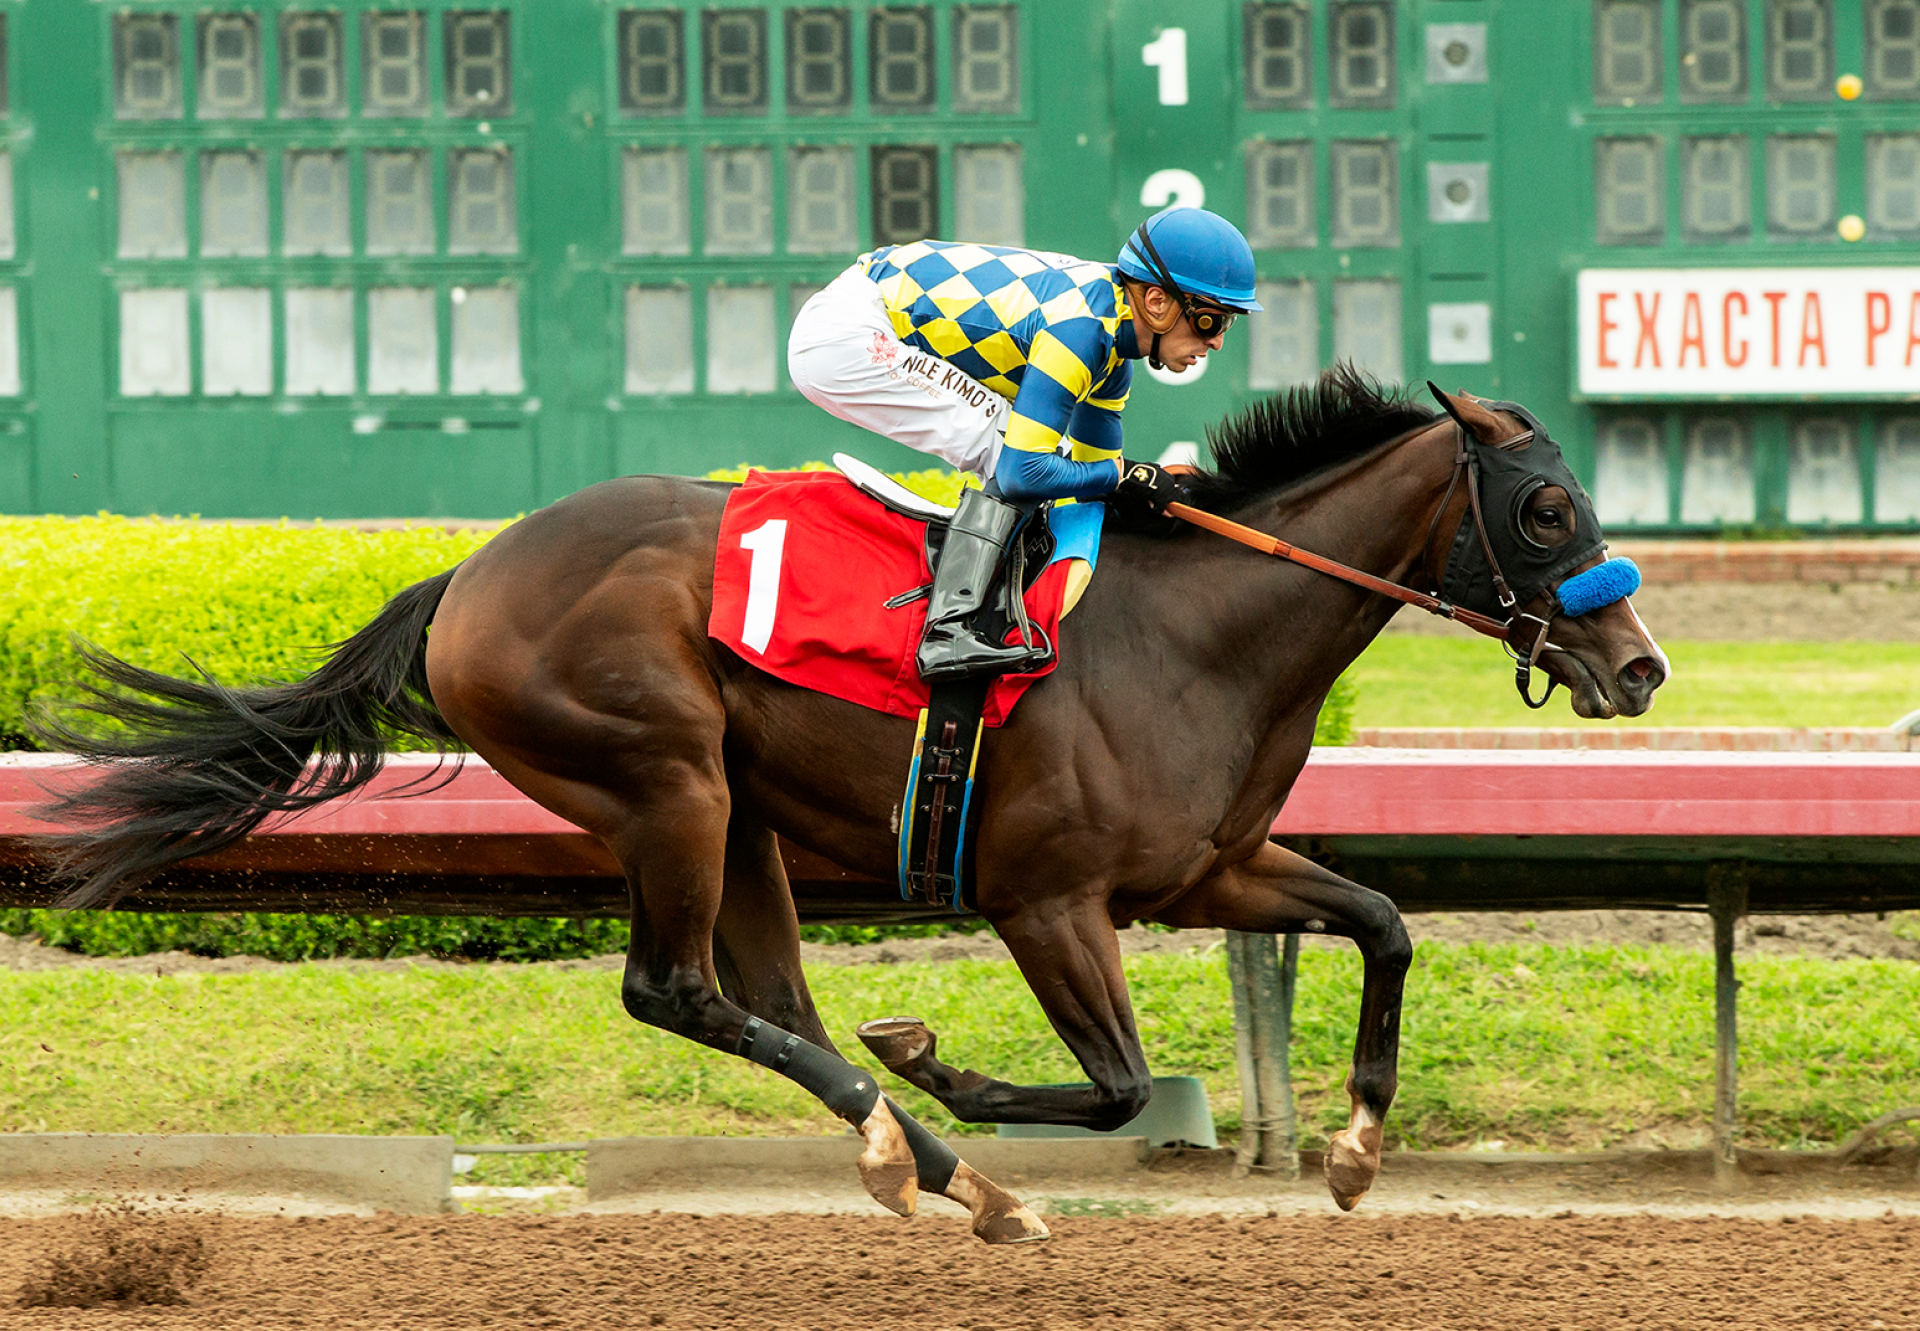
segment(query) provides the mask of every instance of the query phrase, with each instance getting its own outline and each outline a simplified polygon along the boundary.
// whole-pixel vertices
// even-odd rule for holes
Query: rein
[[[1479,478],[1464,427],[1456,420],[1459,448],[1447,494],[1430,525],[1429,538],[1452,497],[1462,471],[1467,475],[1468,507],[1502,604],[1512,617],[1504,621],[1449,603],[1445,599],[1380,578],[1215,514],[1179,502],[1167,503],[1165,513],[1266,554],[1280,558],[1455,622],[1501,642],[1515,662],[1515,686],[1529,709],[1544,708],[1558,682],[1549,677],[1548,689],[1536,702],[1530,694],[1530,674],[1545,650],[1560,650],[1547,641],[1553,610],[1542,617],[1520,611],[1500,569],[1482,515]],[[1524,654],[1513,645],[1512,634],[1522,620],[1539,623],[1529,650]],[[1521,443],[1533,436],[1530,430],[1512,443]]]

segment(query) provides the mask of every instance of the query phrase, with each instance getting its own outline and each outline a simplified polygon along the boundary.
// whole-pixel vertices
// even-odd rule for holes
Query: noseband
[[[1502,608],[1509,615],[1504,621],[1454,604],[1438,596],[1393,583],[1201,509],[1178,502],[1167,504],[1166,513],[1259,551],[1292,562],[1455,622],[1500,641],[1515,663],[1515,687],[1530,709],[1544,708],[1558,682],[1550,676],[1547,689],[1536,702],[1530,695],[1530,674],[1544,651],[1565,651],[1547,640],[1551,621],[1562,605],[1554,587],[1541,593],[1548,603],[1542,615],[1518,606],[1496,555],[1484,521],[1479,464],[1465,430],[1455,421],[1457,450],[1447,492],[1430,520],[1427,542],[1422,551],[1422,565],[1427,564],[1440,521],[1451,503],[1463,475],[1466,479],[1467,505]],[[1530,428],[1502,445],[1508,447],[1523,445],[1535,436]],[[1515,637],[1524,633],[1531,636],[1530,645],[1516,646]],[[1441,585],[1444,564],[1431,578],[1436,587]]]

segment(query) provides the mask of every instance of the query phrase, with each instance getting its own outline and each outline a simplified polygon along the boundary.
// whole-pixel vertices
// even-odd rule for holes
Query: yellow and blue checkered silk
[[[1005,442],[1010,449],[1051,454],[1067,438],[1075,461],[1090,462],[1119,457],[1121,445],[1120,415],[1129,393],[1132,366],[1115,345],[1119,327],[1132,317],[1114,266],[1064,255],[967,243],[926,240],[876,250],[858,261],[877,286],[898,338],[947,362],[1013,402]]]

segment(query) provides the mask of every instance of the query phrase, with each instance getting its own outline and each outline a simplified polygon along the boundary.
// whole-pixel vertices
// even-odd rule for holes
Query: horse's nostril
[[[1664,680],[1664,674],[1657,661],[1650,657],[1642,656],[1631,661],[1620,670],[1619,676],[1622,686],[1629,690],[1650,692],[1658,687]]]

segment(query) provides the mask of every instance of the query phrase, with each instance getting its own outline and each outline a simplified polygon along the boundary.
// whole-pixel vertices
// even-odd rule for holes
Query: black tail
[[[239,840],[275,814],[304,810],[364,786],[384,765],[384,736],[394,731],[430,740],[443,753],[456,738],[430,699],[425,672],[426,632],[454,572],[450,570],[395,595],[373,620],[335,649],[317,671],[296,683],[237,689],[224,687],[203,672],[199,680],[175,678],[136,666],[82,643],[81,656],[103,683],[83,685],[92,699],[71,709],[110,718],[123,727],[105,735],[84,732],[52,716],[42,717],[34,732],[47,747],[68,750],[105,769],[105,775],[35,811],[40,817],[85,829],[56,838],[55,875],[71,886],[57,904],[71,908],[109,905],[177,861],[212,852]]]

